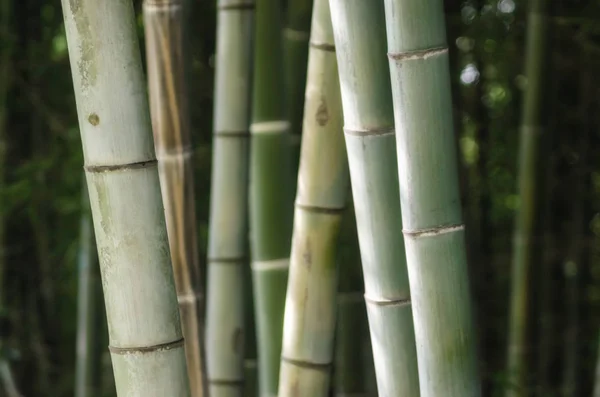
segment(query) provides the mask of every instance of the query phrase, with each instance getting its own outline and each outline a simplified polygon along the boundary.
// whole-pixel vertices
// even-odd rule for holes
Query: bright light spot
[[[515,2],[512,0],[500,0],[497,5],[498,10],[502,13],[508,14],[513,12],[515,9]]]
[[[461,75],[460,78],[463,83],[463,84],[468,85],[472,84],[478,80],[480,75],[479,71],[475,65],[473,64],[469,64],[461,71]]]

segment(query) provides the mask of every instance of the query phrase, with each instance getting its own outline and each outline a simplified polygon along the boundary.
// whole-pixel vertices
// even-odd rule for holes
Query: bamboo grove
[[[19,74],[18,56],[34,64],[44,57],[17,45],[24,31],[12,20],[20,6],[0,0],[0,275],[0,395],[18,397],[47,391],[48,395],[160,397],[319,397],[340,396],[421,397],[600,397],[600,187],[600,155],[600,89],[594,78],[600,50],[590,23],[567,2],[499,0],[214,0],[206,3],[187,0],[61,0],[58,30],[71,73],[73,101],[66,101],[78,127],[68,128],[32,90],[44,80],[33,73]],[[66,175],[51,179],[74,179],[78,225],[64,228],[77,261],[73,285],[62,287],[51,279],[53,255],[40,263],[33,281],[37,297],[16,312],[40,309],[44,314],[39,325],[7,310],[19,286],[10,287],[12,251],[4,249],[13,241],[9,200],[16,188],[4,190],[18,175],[10,167],[18,147],[10,127],[15,120],[35,127],[35,118],[13,115],[12,91],[28,92],[27,99],[54,130],[71,130],[83,172],[65,161]],[[57,339],[38,336],[63,329],[51,313],[73,310],[72,374],[58,382],[62,356],[45,352]],[[26,336],[11,334],[7,321],[31,327],[30,347],[41,359],[27,370],[41,373],[35,387],[23,381],[21,365],[9,348]],[[40,198],[30,216],[35,240],[52,247],[51,230]],[[45,140],[38,125],[31,151],[61,139]],[[70,289],[77,300],[64,308],[56,299]],[[497,60],[500,46],[515,61]],[[552,52],[573,54],[572,38],[577,46],[576,56],[566,59]],[[498,111],[492,101],[510,103]],[[38,22],[53,16],[46,8]]]

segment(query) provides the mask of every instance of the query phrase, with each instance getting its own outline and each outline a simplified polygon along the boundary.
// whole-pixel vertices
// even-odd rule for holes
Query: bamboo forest
[[[600,397],[600,80],[595,76],[600,67],[600,0],[0,0],[0,397]]]

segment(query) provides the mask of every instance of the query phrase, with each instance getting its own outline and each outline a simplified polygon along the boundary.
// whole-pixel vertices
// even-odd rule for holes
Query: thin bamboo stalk
[[[286,96],[287,116],[290,122],[293,165],[292,169],[294,178],[297,176],[299,161],[304,105],[308,55],[308,48],[310,33],[310,28],[313,0],[289,0],[286,11],[286,26],[283,32],[284,38],[285,92]]]
[[[377,389],[371,342],[363,290],[364,286],[361,264],[356,222],[353,205],[349,203],[342,222],[342,230],[340,238],[340,263],[344,263],[344,268],[339,275],[339,283],[337,299],[337,322],[334,370],[334,395],[338,397],[345,397],[352,396],[357,397],[378,396]]]
[[[250,230],[255,318],[256,323],[259,385],[260,395],[264,397],[276,395],[278,387],[285,300],[289,263],[292,217],[290,142],[289,133],[290,125],[287,119],[284,98],[284,84],[281,0],[256,0],[253,83],[250,166]]]
[[[598,334],[598,341],[597,358],[595,374],[594,385],[593,397],[600,397],[600,331]]]
[[[254,13],[253,2],[246,0],[218,0],[217,30],[213,151],[208,271],[208,300],[206,341],[210,392],[211,397],[244,396],[244,357],[247,334],[245,319],[248,276],[245,269],[248,259],[247,222],[250,104],[252,69],[252,40]]]
[[[85,162],[85,168],[104,292],[114,376],[118,395],[135,397],[190,396],[183,341],[161,193],[135,22],[133,4],[128,1],[63,0],[62,4]]]
[[[524,96],[519,146],[518,187],[520,203],[516,216],[513,245],[509,323],[507,369],[510,384],[506,392],[506,397],[516,397],[526,395],[526,378],[528,371],[527,337],[529,326],[528,322],[530,301],[529,295],[531,271],[533,265],[535,250],[533,241],[539,228],[540,216],[539,205],[541,175],[545,158],[542,147],[546,135],[545,99],[548,95],[546,82],[547,61],[550,53],[549,40],[549,30],[550,22],[548,16],[549,0],[532,0],[528,16],[525,67],[525,75],[527,79],[527,87]]]
[[[441,0],[385,0],[385,8],[389,59],[397,139],[398,167],[402,215],[416,340],[420,390],[422,397],[475,397],[481,394],[467,267],[464,228],[459,190],[453,128],[448,53],[443,7]]]
[[[145,0],[143,6],[150,105],[153,131],[167,225],[172,263],[184,336],[187,366],[191,394],[198,397],[207,395],[205,354],[204,349],[204,293],[201,280],[197,239],[194,192],[193,161],[193,150],[190,130],[189,107],[186,89],[186,53],[184,19],[186,9],[182,0]]]
[[[381,397],[411,397],[419,395],[415,342],[402,228],[395,146],[394,124],[389,72],[384,54],[386,45],[384,8],[382,2],[368,2],[360,0],[330,0],[340,76],[345,123],[345,137],[348,155],[365,286],[365,297],[371,337],[378,392]]]
[[[100,348],[98,331],[99,325],[97,321],[100,309],[97,300],[100,296],[100,275],[96,248],[90,216],[90,207],[87,187],[84,182],[83,187],[79,243],[78,266],[79,277],[78,284],[78,296],[77,333],[75,378],[75,397],[91,397],[100,394]]]
[[[337,274],[337,250],[340,227],[348,190],[349,176],[342,131],[343,123],[338,73],[328,0],[315,0],[312,19],[300,163],[296,197],[290,268],[286,299],[280,381],[278,396],[297,396],[324,397],[328,395],[333,356],[336,314]]]
[[[0,359],[0,380],[2,381],[3,387],[1,390],[4,390],[6,397],[23,397],[18,390],[10,367],[8,361],[4,359]]]

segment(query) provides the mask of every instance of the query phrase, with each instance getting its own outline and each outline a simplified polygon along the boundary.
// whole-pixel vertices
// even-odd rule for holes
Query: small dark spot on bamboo
[[[319,125],[321,126],[325,126],[328,122],[329,118],[327,105],[324,97],[321,97],[321,102],[317,110],[316,116],[316,120]]]
[[[88,118],[89,123],[93,125],[93,126],[97,126],[100,122],[100,119],[98,115],[94,113],[92,113]]]
[[[312,252],[311,247],[310,240],[307,240],[303,254],[303,258],[305,265],[309,268],[311,267],[312,263]]]

